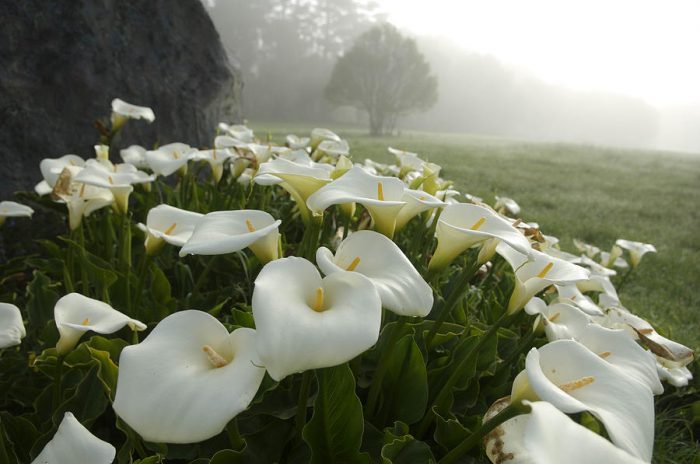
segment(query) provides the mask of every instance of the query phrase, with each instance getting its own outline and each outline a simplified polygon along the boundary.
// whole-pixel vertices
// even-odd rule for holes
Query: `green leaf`
[[[369,456],[359,451],[362,439],[364,422],[363,423],[362,405],[355,392],[355,379],[347,363],[340,366],[316,370],[316,377],[318,385],[318,394],[314,402],[314,409],[312,418],[303,429],[303,438],[312,450],[312,456],[311,463],[369,463]]]
[[[27,288],[27,300],[26,309],[28,316],[28,322],[27,327],[31,330],[39,330],[44,327],[49,320],[53,320],[53,309],[59,297],[58,293],[51,289],[51,281],[46,275],[39,271],[34,271],[34,278]]]
[[[382,449],[381,455],[383,464],[402,464],[425,463],[432,463],[436,462],[429,446],[425,443],[417,440],[408,433],[408,426],[398,420],[393,427],[385,429],[385,444]]]
[[[379,416],[384,424],[389,418],[411,424],[420,420],[424,415],[428,399],[428,386],[426,366],[420,350],[414,340],[414,336],[410,334],[401,338],[396,344],[393,349],[392,355],[388,362],[388,367],[382,383],[382,399]]]

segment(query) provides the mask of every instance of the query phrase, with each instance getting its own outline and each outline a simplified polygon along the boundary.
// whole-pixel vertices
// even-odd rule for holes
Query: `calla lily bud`
[[[252,300],[253,314],[257,330],[257,351],[270,376],[278,381],[291,374],[311,369],[336,366],[351,360],[371,347],[378,339],[381,320],[381,300],[373,283],[358,272],[336,272],[322,279],[315,266],[303,258],[289,257],[270,262],[261,271],[256,280]]]
[[[113,462],[116,454],[115,447],[91,434],[75,417],[71,412],[66,412],[55,435],[46,445],[38,456],[33,460],[31,464],[47,464],[80,463],[109,464]]]

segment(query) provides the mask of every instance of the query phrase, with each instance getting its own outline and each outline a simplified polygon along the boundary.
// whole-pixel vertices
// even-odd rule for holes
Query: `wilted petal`
[[[91,434],[74,416],[71,412],[66,412],[54,436],[46,445],[41,452],[31,464],[67,464],[71,463],[92,464],[108,464],[113,462],[116,454],[115,447]]]
[[[26,334],[20,310],[14,305],[7,303],[0,303],[0,349],[6,348],[20,344],[22,339]]]
[[[92,331],[102,334],[112,334],[127,325],[133,330],[140,331],[145,330],[146,326],[140,321],[132,319],[103,302],[75,293],[71,293],[59,299],[54,308],[54,318],[60,337],[56,347],[60,356],[69,352],[76,345],[83,334],[88,331]]]
[[[310,369],[335,366],[348,361],[370,348],[378,339],[381,320],[381,301],[373,284],[359,273],[337,272],[322,279],[316,268],[306,259],[292,257],[276,260],[266,265],[256,279],[252,301],[253,313],[258,333],[257,348],[261,359],[271,377],[278,381],[290,374]]]
[[[43,178],[51,188],[53,188],[59,176],[65,167],[69,166],[82,167],[86,164],[82,157],[72,154],[68,154],[56,159],[46,158],[40,162],[40,168]]]
[[[602,421],[613,443],[643,460],[650,461],[652,454],[654,431],[654,406],[652,393],[646,385],[627,375],[578,342],[571,340],[559,340],[548,344],[539,349],[532,348],[526,359],[526,371],[529,384],[539,399],[549,402],[565,413],[575,413],[588,410]]]
[[[180,252],[180,257],[188,254],[207,255],[215,255],[231,253],[249,247],[263,263],[277,258],[280,220],[276,220],[267,212],[256,210],[237,210],[233,211],[220,211],[207,214],[199,219],[189,240],[185,243]]]
[[[425,317],[430,311],[433,304],[432,288],[427,284],[401,250],[394,242],[383,235],[372,231],[359,231],[352,234],[340,244],[335,254],[325,247],[319,248],[316,254],[316,261],[324,274],[329,275],[337,272],[354,271],[366,276],[376,287],[382,302],[382,306],[400,315]]]
[[[260,365],[255,349],[256,331],[248,328],[240,328],[231,333],[214,317],[203,311],[187,310],[172,314],[161,321],[142,343],[127,347],[121,352],[119,374],[114,409],[119,416],[148,442],[189,443],[201,441],[220,433],[228,422],[247,407],[257,392],[265,371]]]

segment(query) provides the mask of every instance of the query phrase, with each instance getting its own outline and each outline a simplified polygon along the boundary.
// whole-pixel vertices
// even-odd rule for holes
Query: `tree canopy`
[[[367,112],[369,117],[370,133],[375,136],[393,131],[398,117],[416,111],[426,111],[437,101],[437,79],[431,72],[430,66],[419,50],[414,39],[404,36],[391,24],[385,23],[373,27],[358,38],[350,50],[338,59],[332,72],[331,78],[325,90],[326,98],[332,103],[339,106],[348,105]]]

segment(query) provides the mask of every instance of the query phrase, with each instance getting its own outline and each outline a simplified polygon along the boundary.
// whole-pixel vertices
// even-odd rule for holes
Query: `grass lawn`
[[[380,161],[390,161],[393,157],[386,152],[387,145],[416,152],[424,158],[443,166],[442,177],[453,180],[458,190],[482,197],[492,203],[495,195],[513,197],[522,206],[522,219],[539,223],[545,233],[559,237],[561,249],[576,253],[571,239],[578,238],[608,250],[618,238],[653,243],[659,253],[646,255],[621,292],[622,303],[631,310],[650,320],[657,328],[679,341],[696,349],[700,348],[700,214],[698,207],[700,196],[700,155],[555,143],[538,143],[452,134],[408,133],[394,137],[374,138],[367,136],[365,129],[346,129],[329,126],[349,141],[353,160],[360,161],[367,157]],[[269,133],[275,141],[282,142],[286,133],[309,134],[311,126],[286,127],[277,123],[252,123],[257,134]]]

